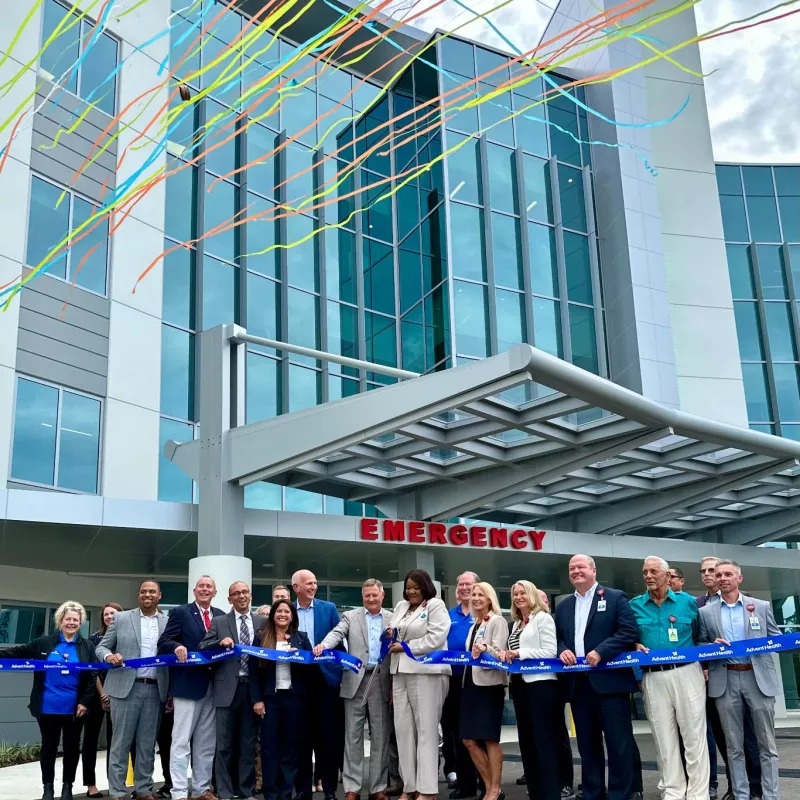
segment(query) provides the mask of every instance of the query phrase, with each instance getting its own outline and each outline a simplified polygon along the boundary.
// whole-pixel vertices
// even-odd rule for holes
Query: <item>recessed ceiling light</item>
[[[388,571],[391,573],[399,573],[399,569],[392,569]]]

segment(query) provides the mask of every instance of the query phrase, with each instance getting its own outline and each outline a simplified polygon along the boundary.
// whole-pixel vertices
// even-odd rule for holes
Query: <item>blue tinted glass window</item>
[[[779,202],[780,214],[784,241],[791,242],[800,242],[800,196],[791,196],[789,197],[779,197],[778,202]]]
[[[748,195],[771,197],[774,195],[772,172],[770,166],[742,166],[742,176],[745,194]]]
[[[462,277],[482,281],[486,280],[484,236],[482,213],[479,209],[458,204],[451,202],[450,208],[451,242],[451,259],[453,274]]]
[[[475,81],[460,80],[457,76],[450,76],[444,74],[444,102],[446,106],[444,113],[448,129],[455,129],[468,134],[478,133],[480,129],[477,105],[466,106],[479,96]]]
[[[492,222],[492,236],[495,279],[496,285],[512,288],[522,288],[523,284],[522,275],[522,266],[519,223],[518,219],[493,212],[491,216]]]
[[[282,503],[283,487],[274,484],[270,484],[263,481],[260,481],[245,487],[245,507],[267,510],[282,510]]]
[[[401,186],[397,192],[397,214],[398,238],[401,240],[405,239],[412,230],[419,225],[420,219],[420,201],[418,188],[414,183],[403,186]]]
[[[170,173],[166,179],[166,205],[165,232],[167,236],[180,242],[186,242],[196,238],[197,169],[190,167],[186,167],[183,162],[168,157],[167,162],[167,172]]]
[[[738,166],[716,165],[716,171],[719,193],[722,195],[743,195],[742,185]]]
[[[203,294],[202,325],[203,331],[221,324],[229,324],[237,321],[238,295],[237,287],[238,277],[238,268],[231,266],[206,255],[203,260]]]
[[[287,487],[285,490],[285,510],[306,513],[323,513],[323,495],[313,492]]]
[[[742,364],[742,368],[748,417],[752,421],[768,421],[773,418],[771,413],[767,390],[765,365],[760,364]]]
[[[787,295],[786,281],[783,266],[782,250],[781,246],[757,245],[756,249],[764,299],[786,299]]]
[[[241,64],[241,55],[237,49],[231,47],[221,39],[213,37],[206,37],[201,54],[203,67],[209,69],[200,76],[201,86],[210,89],[213,96],[226,102],[232,102],[241,92],[241,74],[238,70]]]
[[[724,234],[726,241],[743,242],[751,241],[748,231],[743,198],[740,196],[721,195],[720,199]]]
[[[533,297],[533,322],[535,347],[558,357],[563,357],[560,315],[560,303],[556,301]]]
[[[378,175],[362,172],[362,182],[361,205],[364,210],[362,218],[364,232],[368,235],[389,242],[393,241],[391,188],[384,184],[377,185],[381,179]]]
[[[782,422],[800,422],[800,392],[798,388],[798,380],[797,367],[792,364],[773,364],[779,417]]]
[[[743,361],[760,361],[764,359],[761,331],[757,305],[752,302],[735,302],[734,308],[738,341],[739,345],[740,357]]]
[[[184,78],[200,70],[200,54],[197,50],[197,43],[193,41],[197,37],[198,27],[193,27],[193,22],[177,17],[173,17],[170,27],[170,65],[177,76]],[[195,85],[199,85],[199,76],[194,74],[190,82]]]
[[[48,485],[53,485],[55,481],[55,469],[58,401],[58,389],[23,379],[17,379],[17,391],[11,473],[11,478]]]
[[[449,302],[449,291],[446,286],[442,286],[426,297],[424,303],[426,338],[426,369],[429,369],[450,355],[450,325]]]
[[[399,270],[401,314],[422,298],[422,278],[420,257],[418,253],[401,249],[399,253]]]
[[[328,379],[328,388],[329,400],[332,401],[353,396],[359,393],[359,383],[355,380],[329,374]],[[340,513],[333,510],[330,503],[330,498],[328,498],[327,505],[327,513]]]
[[[533,294],[554,297],[559,297],[557,271],[557,265],[554,229],[534,223],[528,223],[528,232],[530,259],[531,285]]]
[[[353,234],[342,229],[334,230],[329,229],[324,232],[326,252],[326,273],[327,295],[332,298],[354,303],[356,299],[355,290],[355,238]]]
[[[247,273],[247,328],[249,333],[256,336],[272,339],[280,339],[280,284],[276,282],[253,273]]]
[[[446,161],[449,183],[450,198],[470,203],[478,204],[482,203],[479,157],[479,143],[477,139],[454,133],[448,132],[447,137],[447,145],[448,149],[463,143],[458,149],[448,155]]]
[[[176,151],[175,155],[191,154],[195,155],[193,143],[197,133],[196,117],[198,108],[196,104],[184,103],[177,91],[177,85],[170,85],[171,95],[169,106],[171,113],[180,108],[178,115],[173,118],[167,133],[168,140],[171,144],[170,150]]]
[[[280,382],[281,366],[279,361],[253,352],[248,352],[246,363],[246,422],[250,423],[277,416],[280,412]]]
[[[161,382],[161,412],[182,419],[193,419],[193,404],[194,360],[193,335],[167,325],[162,325]]]
[[[288,280],[290,284],[313,291],[319,291],[319,278],[315,254],[314,222],[311,218],[294,214],[286,217],[287,242],[288,246],[285,251]]]
[[[525,155],[523,161],[525,188],[525,195],[526,213],[529,220],[553,223],[553,214],[549,164],[545,160]]]
[[[514,89],[514,97],[515,111],[519,112],[515,119],[518,145],[522,147],[524,151],[538,155],[546,158],[548,154],[547,145],[547,127],[544,120],[545,116],[544,106],[541,102],[543,91],[541,78],[535,78],[522,86]]]
[[[567,287],[568,297],[570,301],[589,304],[593,302],[588,238],[564,231],[564,244],[567,280]]]
[[[328,300],[327,311],[328,351],[352,358],[358,358],[357,313],[355,308]],[[347,370],[351,368],[340,368]]]
[[[193,441],[193,426],[187,423],[183,423],[173,420],[161,418],[159,434],[159,463],[158,486],[158,500],[170,502],[181,502],[188,503],[192,502],[192,480],[178,466],[167,459],[164,454],[164,447],[167,441],[186,442]]]
[[[64,391],[62,395],[61,411],[59,425],[58,487],[89,493],[96,493],[97,489],[100,425],[100,400]]]
[[[366,311],[365,318],[366,361],[393,367],[397,365],[396,327],[393,319]],[[390,379],[367,372],[367,380],[376,379],[388,383]]]
[[[393,250],[391,246],[365,238],[363,243],[364,295],[364,303],[367,308],[389,314],[395,314],[394,277]]]
[[[581,153],[579,143],[579,133],[576,107],[572,101],[566,97],[559,95],[547,104],[547,111],[550,122],[549,130],[551,146],[551,152],[558,160],[577,165],[581,164]]]
[[[319,325],[318,296],[290,288],[288,292],[288,308],[287,313],[289,342],[313,349],[319,349]]]
[[[195,252],[181,248],[167,254],[164,259],[162,313],[163,320],[186,328],[194,328],[193,302],[194,294],[194,264]],[[165,242],[166,248],[171,247],[171,242]]]
[[[352,102],[349,96],[352,89],[352,80],[350,74],[344,70],[340,69],[331,62],[330,65],[321,61],[318,65],[317,85],[319,93],[326,97],[343,103],[343,108],[347,108]]]
[[[276,235],[275,206],[271,201],[265,200],[254,194],[248,192],[248,208],[246,215],[252,218],[246,222],[247,248],[247,268],[272,277],[279,277],[280,272],[279,251],[274,248],[276,241]]]
[[[797,353],[791,327],[791,315],[789,303],[781,303],[769,302],[764,304],[770,347],[770,353],[773,361],[797,361]]]
[[[484,101],[480,105],[480,113],[481,127],[489,140],[510,146],[514,146],[514,132],[511,117],[512,113],[512,101],[510,92],[501,92]],[[493,86],[483,83],[478,86],[482,96],[490,95],[497,90]]]
[[[773,168],[777,193],[781,197],[796,196],[800,196],[800,167],[792,166],[777,166]]]
[[[62,86],[72,93],[77,93],[78,70],[71,69],[79,58],[81,25],[76,16],[70,14],[66,8],[53,0],[47,0],[44,5],[42,31],[42,41],[43,45],[52,36],[65,17],[72,17],[64,22],[56,43],[45,48],[42,52],[40,59],[40,69],[45,71],[53,80],[57,80],[65,73],[70,73],[68,81]],[[71,24],[70,29],[65,31],[65,27]]]
[[[440,62],[446,71],[458,74],[467,77],[475,77],[474,49],[472,45],[450,36],[439,39]]]
[[[317,405],[320,401],[320,372],[292,364],[289,368],[289,411],[293,412]]]
[[[727,259],[733,297],[739,299],[750,299],[755,298],[755,288],[749,247],[745,245],[726,245]]]
[[[558,170],[559,192],[561,205],[562,223],[564,227],[583,232],[587,232],[586,211],[583,189],[583,178],[580,170],[558,164]]]
[[[286,130],[288,138],[310,143],[315,143],[317,139],[315,122],[317,117],[316,104],[316,94],[305,87],[297,87],[285,93],[282,99],[283,126]]]
[[[43,262],[49,251],[67,237],[69,232],[69,196],[56,208],[61,191],[58,187],[33,176],[31,184],[31,197],[26,261],[29,266],[34,267]],[[57,256],[46,269],[49,274],[63,278],[67,278],[67,254]]]
[[[69,255],[70,268],[68,278],[79,286],[99,294],[105,294],[108,256],[108,218],[93,221],[81,232],[82,238],[74,242]],[[75,230],[88,221],[96,212],[96,207],[79,197],[73,197],[73,216],[72,229]]]
[[[257,192],[267,197],[275,197],[275,156],[269,155],[275,148],[275,140],[276,136],[274,132],[260,125],[251,125],[247,130],[247,178],[248,190]]]
[[[311,198],[314,194],[313,165],[313,154],[311,150],[295,142],[291,142],[285,147],[286,171],[285,195],[290,206],[298,208],[303,201]],[[313,205],[309,203],[305,205]]]
[[[572,363],[586,370],[594,373],[598,373],[597,351],[595,332],[594,315],[593,309],[569,304],[569,313],[570,329],[572,352]]]
[[[506,291],[499,289],[495,292],[496,302],[498,353],[504,353],[514,345],[525,341],[524,324],[524,295],[519,293]]]
[[[235,218],[236,212],[236,187],[232,184],[225,182],[218,182],[211,190],[205,193],[204,200],[204,229],[206,234],[204,240],[206,251],[214,255],[229,261],[234,261],[238,253],[237,243],[239,227],[235,225],[239,218]],[[209,234],[213,229],[219,229],[219,233]],[[210,176],[209,181],[214,180]]]
[[[746,202],[751,234],[755,242],[780,242],[781,238],[778,221],[777,209],[774,196],[762,196],[746,195]]]
[[[402,365],[404,369],[422,373],[425,369],[425,349],[422,304],[419,304],[401,320]]]
[[[513,150],[489,143],[487,147],[490,190],[491,208],[512,213],[517,213],[517,191],[515,163],[515,155]]]
[[[85,54],[80,67],[80,82],[79,93],[82,98],[95,104],[95,107],[109,115],[114,115],[116,103],[116,79],[110,76],[116,68],[118,59],[118,46],[116,40],[103,33],[95,35],[93,26],[84,20],[82,24],[83,28]]]
[[[800,298],[800,245],[793,245],[788,247],[790,264],[793,284],[795,289],[795,296]]]
[[[239,174],[233,175],[238,166],[238,138],[230,138],[235,129],[236,112],[210,99],[206,101],[207,131],[202,132],[206,137],[203,144],[205,151],[205,162],[207,170],[219,176],[223,176],[236,182],[240,180]],[[208,185],[213,180],[210,176]]]
[[[489,337],[486,290],[484,286],[455,281],[455,313],[456,351],[461,354],[485,357],[489,355]]]

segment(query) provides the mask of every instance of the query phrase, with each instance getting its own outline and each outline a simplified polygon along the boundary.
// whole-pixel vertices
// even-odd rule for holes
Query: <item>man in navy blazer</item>
[[[311,800],[313,788],[312,750],[322,784],[325,800],[334,800],[336,793],[339,766],[342,760],[344,743],[344,719],[339,690],[343,670],[337,665],[320,665],[320,679],[310,684],[309,707],[313,709],[316,716],[315,725],[311,727],[312,735],[306,738],[307,747],[300,760],[295,785],[297,796],[303,800]],[[307,634],[312,646],[318,645],[341,620],[334,604],[327,601],[316,599],[318,584],[315,576],[310,570],[299,570],[292,576],[292,587],[295,593],[300,630]]]
[[[633,735],[630,710],[630,694],[638,689],[632,669],[617,669],[559,674],[565,696],[571,704],[582,768],[583,800],[628,800],[632,790],[633,766]],[[591,557],[578,553],[569,561],[569,578],[576,591],[556,606],[556,623],[559,658],[567,666],[574,665],[581,656],[593,667],[634,648],[638,639],[637,625],[624,592],[597,584],[595,562]],[[605,757],[603,743],[604,736],[608,760],[608,792],[605,791]]]
[[[180,667],[170,667],[170,693],[174,701],[174,717],[170,758],[170,773],[173,783],[172,800],[185,800],[188,796],[188,769],[191,753],[192,769],[192,797],[211,798],[210,786],[216,744],[215,709],[213,704],[212,667],[198,666]],[[214,617],[224,615],[223,611],[210,605],[217,592],[214,580],[207,574],[197,579],[193,592],[196,601],[173,608],[158,644],[159,655],[175,655],[180,662],[185,662],[189,652],[197,651]]]

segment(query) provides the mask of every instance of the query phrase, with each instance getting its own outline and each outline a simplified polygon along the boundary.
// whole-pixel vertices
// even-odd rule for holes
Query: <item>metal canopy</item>
[[[241,487],[260,480],[375,505],[390,517],[436,521],[462,517],[598,534],[651,533],[660,536],[684,536],[714,529],[726,542],[728,529],[734,544],[755,544],[792,535],[800,526],[795,509],[800,502],[800,443],[675,411],[527,345],[517,345],[504,354],[260,422],[230,428],[219,435],[182,444],[167,442],[165,455],[207,489],[222,482]],[[253,339],[237,326],[226,326],[224,346],[242,348]],[[216,474],[205,468],[212,450],[221,456]],[[203,387],[219,385],[220,375],[200,374]],[[232,394],[242,387],[231,380]]]

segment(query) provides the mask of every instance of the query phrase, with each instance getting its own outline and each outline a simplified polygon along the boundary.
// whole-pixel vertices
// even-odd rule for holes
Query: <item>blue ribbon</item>
[[[363,663],[351,654],[336,650],[324,650],[321,656],[314,656],[311,651],[300,650],[286,651],[236,644],[233,648],[213,651],[189,652],[185,662],[179,662],[175,655],[159,656],[126,660],[120,668],[105,662],[76,662],[24,659],[0,659],[0,672],[65,671],[75,672],[91,670],[137,669],[141,668],[204,665],[208,666],[219,661],[245,654],[265,660],[303,664],[337,664],[358,673]]]
[[[449,650],[437,651],[421,656],[414,656],[406,642],[400,642],[407,656],[421,664],[442,664],[450,666],[468,666],[494,669],[516,674],[563,673],[676,664],[701,663],[710,661],[762,655],[774,652],[785,652],[800,649],[800,632],[756,639],[733,641],[730,646],[719,644],[705,644],[688,648],[669,650],[652,650],[648,653],[637,651],[626,652],[615,658],[593,667],[586,662],[585,658],[578,658],[576,665],[566,666],[558,659],[538,659],[516,660],[509,664],[501,661],[488,654],[483,654],[475,660],[469,652]],[[393,639],[384,638],[381,651],[381,660],[387,656],[389,646],[396,638],[396,631]]]

